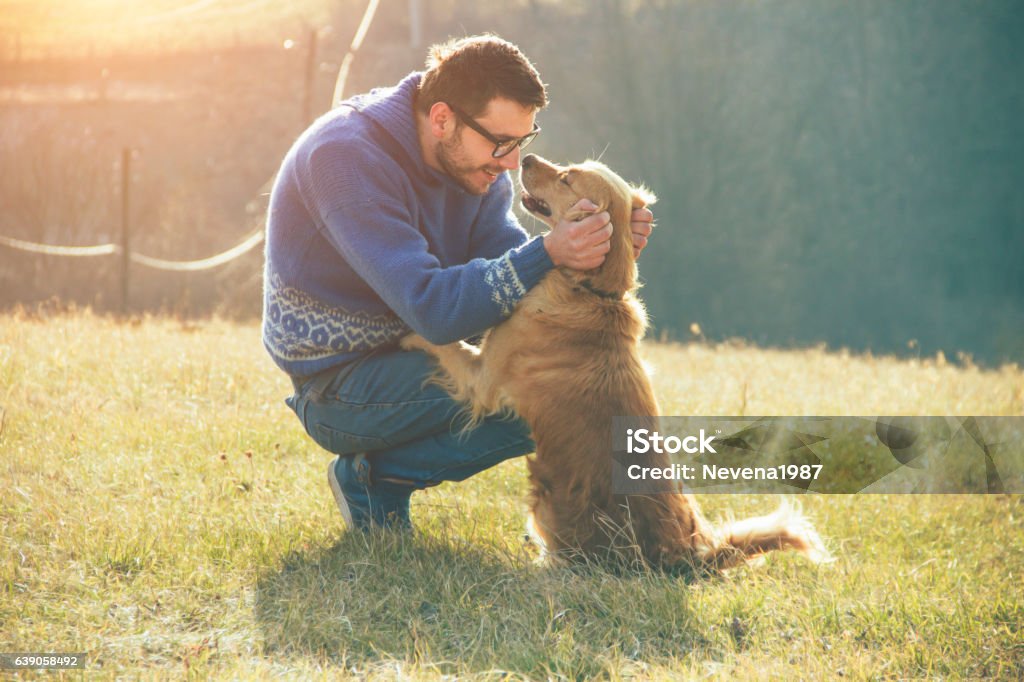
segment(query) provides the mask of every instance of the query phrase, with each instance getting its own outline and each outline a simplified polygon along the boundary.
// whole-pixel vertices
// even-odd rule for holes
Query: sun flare
[[[278,3],[271,0],[0,0],[0,47],[6,42],[25,58],[116,52],[139,52],[207,46],[224,42],[261,43],[280,42],[280,32],[307,25],[324,25],[338,6],[328,0],[297,0],[287,3]]]

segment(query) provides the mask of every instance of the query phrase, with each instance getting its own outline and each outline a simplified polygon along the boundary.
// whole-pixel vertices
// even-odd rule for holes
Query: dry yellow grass
[[[812,496],[804,504],[840,559],[817,568],[786,554],[728,579],[688,584],[666,576],[537,570],[521,540],[525,491],[523,462],[509,462],[462,484],[442,486],[414,496],[412,537],[344,535],[323,476],[327,455],[310,442],[282,400],[291,386],[264,354],[256,324],[148,318],[125,324],[83,312],[39,319],[20,314],[0,315],[0,569],[0,651],[87,652],[90,669],[109,678],[152,674],[204,678],[408,677],[434,679],[450,674],[492,680],[497,670],[521,678],[830,677],[840,670],[850,679],[989,676],[1013,679],[1022,675],[1024,616],[1020,588],[1024,567],[1024,510],[1020,496]],[[809,350],[789,352],[727,346],[648,344],[663,409],[667,414],[1020,414],[1024,373],[1013,367],[991,370]],[[761,512],[775,503],[757,496],[720,495],[701,498],[710,514]]]
[[[822,348],[799,350],[775,350],[750,347],[740,343],[715,345],[693,344],[688,345],[647,343],[645,355],[655,371],[653,378],[665,414],[762,416],[785,415],[927,415],[944,416],[975,415],[1024,415],[1024,372],[1013,363],[993,370],[950,364],[943,358],[901,359],[890,356],[855,355],[845,351],[830,352]]]

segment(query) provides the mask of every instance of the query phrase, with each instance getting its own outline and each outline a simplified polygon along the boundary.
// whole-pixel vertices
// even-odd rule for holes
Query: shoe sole
[[[331,462],[328,471],[328,478],[330,487],[338,508],[348,528],[354,527],[351,511],[343,493],[336,474],[336,465],[340,463],[340,456]]]

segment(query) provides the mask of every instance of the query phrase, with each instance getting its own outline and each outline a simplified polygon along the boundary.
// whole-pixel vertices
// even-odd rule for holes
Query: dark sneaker
[[[369,484],[369,464],[364,454],[359,454],[345,457],[339,456],[330,463],[328,474],[329,484],[337,505],[348,528],[362,528],[370,525],[368,492]]]
[[[409,498],[413,489],[385,490],[383,485],[374,485],[372,481],[370,462],[363,452],[355,455],[339,456],[329,464],[328,480],[337,505],[348,528],[364,531],[373,526],[407,528],[411,525],[409,519]]]

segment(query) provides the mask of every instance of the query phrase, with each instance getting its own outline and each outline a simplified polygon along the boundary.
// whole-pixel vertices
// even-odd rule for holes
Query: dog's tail
[[[716,570],[726,569],[743,563],[771,551],[782,550],[796,550],[815,563],[831,562],[833,558],[810,522],[796,505],[785,500],[776,511],[769,515],[728,522],[719,529],[720,540],[715,547],[702,554],[701,558],[705,565]]]

